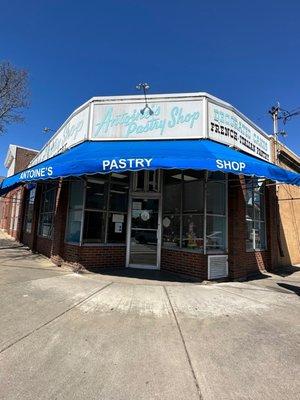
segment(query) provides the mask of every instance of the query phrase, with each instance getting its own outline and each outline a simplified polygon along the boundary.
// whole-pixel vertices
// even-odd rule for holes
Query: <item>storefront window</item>
[[[36,191],[36,187],[31,187],[26,193],[25,207],[24,220],[24,229],[26,233],[31,233],[32,229],[33,214],[35,197]]]
[[[207,254],[214,253],[221,253],[225,252],[227,247],[226,230],[226,218],[227,196],[227,187],[224,174],[217,172],[209,172],[206,187],[206,250]]]
[[[199,213],[203,214],[204,210],[204,188],[205,176],[202,171],[190,171],[188,170],[184,172],[182,177],[183,181],[183,213]]]
[[[88,177],[86,181],[71,182],[69,188],[69,203],[68,218],[66,234],[66,241],[76,243],[81,242],[81,228],[82,230],[82,243],[125,243],[126,237],[127,208],[129,184],[129,174],[112,173],[111,175],[96,177]]]
[[[80,241],[81,228],[83,207],[83,203],[84,185],[82,181],[76,181],[70,182],[69,189],[69,206],[67,223],[66,236],[66,242],[77,243]]]
[[[247,251],[256,250],[262,250],[266,249],[265,219],[265,187],[264,182],[260,182],[257,178],[246,178],[246,191],[245,195],[246,207],[246,222],[247,226],[246,249]]]
[[[91,178],[87,179],[86,185],[85,206],[84,216],[83,239],[83,243],[105,243],[105,218],[107,209],[108,187],[109,181],[108,177],[104,177],[107,179],[101,179]]]
[[[225,252],[227,247],[226,224],[226,206],[227,186],[225,175],[221,173],[207,173],[204,171],[184,170],[186,171],[171,170],[164,172],[163,210],[163,245],[169,247],[178,247],[201,252],[214,253],[221,253]],[[204,233],[206,228],[206,242]]]
[[[43,189],[41,199],[41,205],[39,223],[39,230],[38,228],[39,235],[48,238],[52,238],[53,228],[53,224],[55,204],[56,194],[56,185],[52,183],[48,183],[43,185]]]
[[[217,216],[207,215],[206,222],[206,246],[207,254],[211,253],[224,252],[226,251],[226,218],[222,216]]]
[[[182,243],[182,247],[190,249],[196,249],[202,252],[204,247],[203,246],[204,243],[203,238],[203,215],[187,214],[183,214],[183,226]]]
[[[129,179],[129,174],[117,174],[113,173],[111,176],[110,183],[109,200],[107,226],[107,243],[126,243],[126,233],[127,215],[128,201]]]
[[[83,241],[85,243],[104,243],[105,239],[105,214],[101,212],[94,210],[85,210],[84,218]]]
[[[169,247],[179,247],[180,245],[180,215],[165,215],[162,222],[163,226],[163,242],[164,246]]]
[[[140,170],[142,171],[133,172],[132,176],[133,178],[132,183],[133,181],[132,188],[133,192],[159,192],[160,190],[160,171],[158,170],[150,171]]]
[[[181,211],[181,205],[182,183],[182,174],[180,170],[173,170],[169,171],[164,171],[164,178],[163,201],[164,214],[179,214]]]
[[[180,231],[181,219],[182,185],[182,170],[171,170],[169,171],[164,171],[163,203],[163,218],[162,222],[163,230],[163,245],[169,247],[181,247],[181,235]]]
[[[86,190],[86,202],[85,207],[86,209],[99,210],[104,210],[106,206],[107,200],[106,202],[108,181],[102,180],[94,180],[90,179],[87,181]]]

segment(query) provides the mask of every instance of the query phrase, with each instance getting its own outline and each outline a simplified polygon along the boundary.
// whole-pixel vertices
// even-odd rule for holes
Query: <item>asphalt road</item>
[[[155,399],[174,400],[221,400],[234,399],[269,400],[299,399],[300,353],[299,347],[300,341],[299,272],[290,273],[286,276],[271,275],[266,278],[245,283],[200,284],[178,279],[172,275],[144,274],[139,271],[130,272],[132,276],[122,276],[114,271],[106,271],[104,275],[94,274],[80,275],[55,267],[45,258],[33,254],[4,238],[0,245],[0,399],[11,400],[75,399],[96,400],[151,400]]]

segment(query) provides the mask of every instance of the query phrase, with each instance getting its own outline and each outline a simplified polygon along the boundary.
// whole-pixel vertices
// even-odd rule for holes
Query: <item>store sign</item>
[[[53,174],[53,169],[50,165],[49,167],[37,168],[30,169],[22,172],[21,171],[19,180],[36,179],[36,178],[51,177]]]
[[[145,101],[134,102],[129,98],[105,99],[105,103],[98,100],[92,100],[80,111],[69,118],[43,148],[28,167],[32,167],[48,159],[85,140],[136,140],[179,139],[197,139],[206,138],[232,146],[262,159],[270,161],[270,144],[267,135],[243,116],[207,96],[208,112],[204,114],[204,106],[206,106],[205,96],[183,96],[165,97],[149,98],[149,108],[145,107]],[[144,159],[117,159],[103,160],[103,171],[118,169],[137,169],[149,168],[148,161]],[[89,126],[89,115],[91,115],[91,125]]]
[[[235,172],[238,171],[242,173],[246,166],[246,163],[242,162],[226,160],[218,159],[216,161],[216,165],[218,169],[224,170],[235,171]]]
[[[148,168],[150,167],[153,160],[152,158],[131,158],[127,159],[106,159],[102,161],[102,169],[103,171],[120,170],[125,169],[123,170],[132,169],[141,169]]]
[[[267,161],[270,161],[270,146],[269,139],[261,132],[255,128],[237,114],[230,110],[210,102],[209,101],[208,114],[208,137],[213,140],[236,147],[256,157],[262,158]]]
[[[82,141],[87,137],[88,129],[88,123],[89,107],[87,106],[86,108],[78,113],[59,129],[53,137],[48,142],[37,156],[30,164],[30,166],[35,165],[58,154]]]
[[[202,137],[203,135],[202,122],[203,114],[202,110],[203,102],[201,98],[193,101],[172,101],[149,103],[152,114],[148,108],[145,108],[145,103],[123,103],[112,105],[95,104],[93,115],[92,139],[156,139]],[[140,113],[142,109],[145,113]]]

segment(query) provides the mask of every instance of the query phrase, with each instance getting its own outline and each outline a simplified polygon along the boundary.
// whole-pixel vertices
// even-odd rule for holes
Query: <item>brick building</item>
[[[234,279],[243,278],[259,271],[272,270],[281,264],[297,260],[297,242],[286,246],[287,256],[282,256],[279,237],[286,229],[286,224],[296,224],[288,218],[279,226],[278,211],[283,212],[283,207],[277,200],[279,187],[273,182],[286,182],[289,190],[299,190],[300,180],[299,172],[294,168],[287,169],[283,161],[280,169],[274,162],[274,148],[271,138],[231,105],[205,93],[171,95],[152,95],[146,105],[140,96],[94,98],[76,110],[35,157],[27,167],[15,157],[17,165],[22,165],[23,172],[16,171],[2,183],[2,204],[17,196],[18,212],[7,211],[11,205],[2,207],[1,227],[33,250],[50,257],[58,266],[65,262],[80,264],[91,270],[105,267],[162,269],[194,276],[200,279],[213,279],[227,277]]]
[[[23,195],[24,191],[23,187],[17,187],[16,189],[12,190],[0,198],[0,227],[13,237],[20,240],[21,226],[20,226],[22,215],[21,209],[23,200]],[[10,144],[4,163],[4,165],[7,169],[7,176],[11,176],[25,169],[33,158],[38,154],[38,151],[20,146]]]

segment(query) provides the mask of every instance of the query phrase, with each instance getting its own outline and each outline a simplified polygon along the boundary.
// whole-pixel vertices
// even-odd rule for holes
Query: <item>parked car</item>
[[[154,231],[137,231],[135,235],[135,240],[140,244],[156,244],[157,242],[157,232],[156,230]]]

